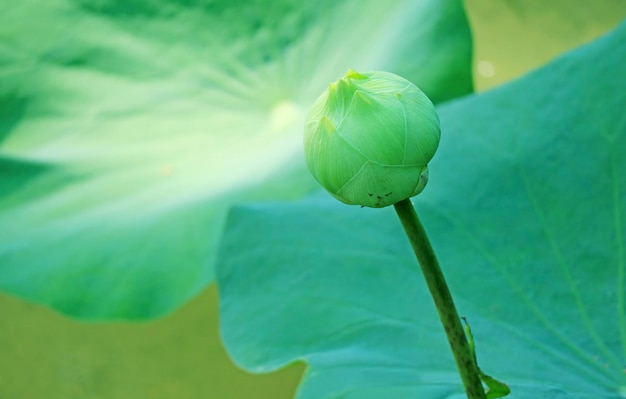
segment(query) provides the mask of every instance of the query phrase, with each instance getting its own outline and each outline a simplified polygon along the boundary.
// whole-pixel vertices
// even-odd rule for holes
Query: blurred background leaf
[[[511,386],[511,399],[622,398],[626,390],[626,226],[623,213],[626,208],[626,119],[623,108],[626,85],[626,22],[605,37],[569,53],[533,73],[490,92],[469,96],[439,108],[443,131],[440,148],[430,166],[430,185],[415,201],[462,313],[472,324],[481,368]],[[318,201],[240,206],[232,210],[226,226],[217,267],[223,337],[229,352],[240,366],[256,372],[275,370],[293,361],[304,360],[309,365],[297,397],[302,399],[451,398],[465,397],[446,339],[413,253],[392,208],[381,210],[346,206],[324,194]]]
[[[150,397],[155,399],[204,398],[227,399],[247,398],[270,399],[290,398],[300,377],[301,367],[290,366],[285,372],[254,376],[242,372],[223,356],[217,331],[217,304],[214,286],[206,289],[192,302],[161,320],[141,324],[83,323],[57,315],[39,306],[0,293],[0,351],[0,398],[127,398]],[[474,76],[477,89],[493,87],[547,61],[566,50],[598,36],[626,17],[626,11],[621,0],[602,0],[573,4],[570,0],[536,1],[519,0],[513,1],[467,0],[466,5],[472,28],[475,46]],[[0,132],[7,132],[12,119],[3,110],[11,104],[13,120],[23,112],[25,101],[16,96],[10,102],[4,96],[0,103]],[[487,76],[480,72],[477,63],[487,59],[495,69],[495,74]],[[11,81],[2,80],[0,91],[5,91]],[[0,231],[0,248],[5,239]],[[37,172],[37,165],[33,165],[32,173]],[[159,381],[165,381],[159,390]],[[0,46],[5,46],[4,36]],[[521,8],[523,15],[516,13]]]
[[[0,252],[0,290],[51,306],[72,316],[88,319],[139,319],[157,316],[178,307],[212,281],[214,251],[229,203],[271,198],[294,199],[318,188],[301,162],[301,136],[304,111],[326,86],[350,68],[359,70],[382,69],[403,72],[438,102],[471,92],[471,35],[461,0],[334,1],[308,2],[294,1],[116,1],[28,0],[6,6],[0,18],[0,102],[3,110],[0,137],[0,229],[4,237]]]

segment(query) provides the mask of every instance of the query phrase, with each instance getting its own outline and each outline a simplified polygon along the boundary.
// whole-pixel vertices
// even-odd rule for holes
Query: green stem
[[[485,394],[475,362],[450,292],[430,242],[409,198],[393,204],[412,246],[423,273],[445,331],[467,394],[469,399],[486,399]]]

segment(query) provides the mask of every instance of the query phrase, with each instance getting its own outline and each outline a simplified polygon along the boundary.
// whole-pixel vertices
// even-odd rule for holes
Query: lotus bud
[[[350,69],[344,77],[331,84],[314,104],[305,121],[304,144],[306,162],[314,178],[333,196],[344,203],[378,208],[387,206],[418,194],[424,189],[428,179],[428,163],[432,158],[440,141],[440,128],[439,119],[433,104],[425,94],[408,80],[388,72],[376,72],[358,73]]]

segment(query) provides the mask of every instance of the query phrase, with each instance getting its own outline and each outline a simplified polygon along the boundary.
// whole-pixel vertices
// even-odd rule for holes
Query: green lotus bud
[[[427,165],[436,151],[440,138],[440,126],[438,116],[432,103],[425,94],[413,84],[400,76],[386,72],[358,73],[350,69],[343,78],[331,84],[315,103],[308,115],[305,124],[304,143],[306,162],[313,176],[334,197],[345,203],[378,208],[387,206],[420,193],[425,187],[428,177]]]

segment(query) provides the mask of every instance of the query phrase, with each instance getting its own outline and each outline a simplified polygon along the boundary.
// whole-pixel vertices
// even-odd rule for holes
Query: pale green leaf
[[[231,203],[258,199],[297,199],[317,187],[303,166],[301,150],[302,117],[315,97],[349,68],[396,70],[419,85],[438,102],[471,92],[471,38],[461,0],[326,1],[133,0],[129,1],[25,0],[3,5],[0,21],[0,289],[78,317],[128,319],[156,316],[174,308],[214,280],[213,262],[225,212]]]

